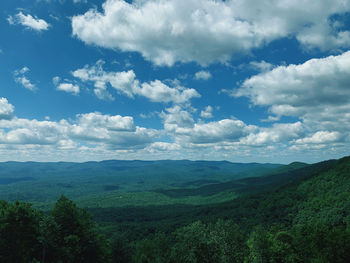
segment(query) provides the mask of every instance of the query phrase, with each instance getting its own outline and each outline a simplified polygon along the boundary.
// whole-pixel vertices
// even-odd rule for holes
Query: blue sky
[[[0,161],[14,160],[23,161],[80,161],[114,159],[185,159],[226,160],[238,162],[275,162],[286,163],[297,160],[311,162],[349,155],[350,107],[350,1],[336,0],[313,1],[309,0],[230,0],[226,1],[198,0],[137,0],[133,1],[111,0],[3,0],[0,4],[0,141]]]

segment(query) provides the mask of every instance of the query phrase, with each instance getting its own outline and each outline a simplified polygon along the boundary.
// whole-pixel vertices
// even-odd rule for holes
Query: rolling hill
[[[11,201],[20,200],[34,203],[38,207],[49,209],[62,193],[82,205],[90,207],[99,206],[111,206],[114,202],[115,206],[152,204],[161,203],[165,204],[178,203],[180,200],[173,200],[165,195],[153,190],[158,189],[167,189],[187,187],[195,187],[215,183],[220,183],[255,176],[265,175],[282,165],[277,164],[239,163],[205,161],[190,161],[186,160],[172,161],[168,160],[160,161],[127,161],[111,160],[107,161],[78,163],[60,162],[56,163],[20,162],[10,162],[0,163],[0,199]],[[220,201],[220,196],[211,200],[198,198],[190,201],[186,196],[180,203],[203,203]]]

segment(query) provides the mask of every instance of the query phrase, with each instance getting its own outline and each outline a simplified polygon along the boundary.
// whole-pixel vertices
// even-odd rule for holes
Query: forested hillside
[[[338,160],[327,161],[311,165],[293,164],[294,168],[281,168],[270,175],[241,180],[248,181],[255,187],[249,189],[232,185],[239,196],[231,201],[205,205],[180,205],[97,208],[89,209],[93,217],[85,210],[77,207],[73,202],[63,196],[59,199],[51,212],[44,213],[32,208],[29,204],[2,202],[0,208],[0,262],[247,262],[314,262],[325,263],[350,262],[350,156]],[[203,190],[204,194],[208,194],[209,188],[199,186],[197,192]],[[214,184],[213,189],[220,189],[221,184]],[[183,192],[174,191],[168,193],[175,195]]]
[[[134,258],[138,263],[147,258],[148,262],[202,262],[349,262],[350,256],[350,158],[349,157],[336,161],[329,161],[307,167],[308,174],[282,187],[269,191],[242,197],[228,203],[197,210],[193,215],[199,220],[185,226],[177,228],[170,233],[159,233],[136,243],[136,252]],[[294,171],[296,176],[306,171],[304,169]]]
[[[147,204],[172,204],[176,203],[199,204],[216,203],[223,200],[231,200],[236,196],[231,193],[222,193],[217,196],[198,196],[190,198],[186,195],[181,199],[174,199],[159,192],[160,189],[190,189],[211,184],[219,183],[251,177],[266,175],[283,166],[278,164],[238,163],[233,163],[225,161],[194,161],[182,160],[174,161],[170,160],[156,161],[137,161],[107,160],[109,161],[79,163],[61,162],[44,163],[36,162],[8,162],[0,163],[0,199],[11,201],[17,200],[31,202],[34,207],[46,210],[51,209],[58,198],[63,194],[72,199],[80,205],[90,207],[102,207],[143,206]]]

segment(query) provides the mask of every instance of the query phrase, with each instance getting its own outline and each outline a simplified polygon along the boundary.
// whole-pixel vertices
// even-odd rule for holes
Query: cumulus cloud
[[[203,71],[199,71],[195,73],[195,79],[198,80],[207,80],[211,78],[212,76],[210,72],[208,71],[201,70]]]
[[[299,65],[280,66],[270,71],[256,75],[244,81],[243,85],[232,94],[236,97],[245,96],[250,98],[255,105],[267,106],[272,114],[278,116],[291,116],[300,118],[303,122],[311,131],[322,130],[350,130],[350,91],[349,87],[350,79],[350,51],[337,56],[330,56],[325,58],[313,59]]]
[[[195,121],[192,115],[196,110],[187,105],[178,105],[165,109],[160,115],[164,123],[164,130],[155,130],[137,126],[132,116],[108,115],[97,112],[78,114],[73,119],[56,121],[44,120],[32,120],[13,117],[13,106],[4,98],[0,98],[0,153],[13,151],[11,156],[15,156],[14,152],[22,158],[29,159],[39,155],[43,158],[50,158],[50,152],[55,152],[55,156],[51,156],[51,160],[63,159],[76,160],[83,158],[105,159],[117,156],[122,159],[129,158],[142,158],[146,153],[151,158],[163,159],[168,158],[213,159],[246,158],[250,156],[250,160],[270,154],[280,154],[282,150],[289,151],[293,153],[303,151],[308,147],[314,149],[331,149],[326,145],[332,145],[336,143],[339,148],[346,139],[342,132],[325,130],[313,133],[308,131],[302,122],[288,123],[276,123],[269,127],[261,127],[245,124],[242,120],[232,119],[225,119],[209,122]],[[157,141],[160,137],[167,141]]]
[[[270,70],[274,67],[273,64],[267,62],[263,60],[259,62],[257,61],[251,61],[249,64],[250,67],[255,70],[261,72],[265,72]]]
[[[56,89],[59,90],[69,93],[72,93],[76,95],[79,94],[80,90],[79,86],[78,85],[74,85],[70,83],[60,83],[57,87]]]
[[[188,102],[192,98],[200,97],[199,93],[194,89],[187,89],[178,85],[169,86],[159,80],[156,80],[149,82],[140,83],[133,70],[118,72],[107,72],[103,70],[103,66],[104,62],[100,60],[93,66],[86,66],[73,72],[73,76],[85,82],[93,82],[94,88],[94,92],[99,99],[113,99],[113,97],[108,90],[108,84],[118,92],[132,98],[135,96],[142,96],[147,98],[151,101],[156,102],[171,103],[169,102],[178,103]]]
[[[15,70],[14,73],[15,81],[20,84],[25,88],[31,91],[36,91],[37,89],[37,87],[27,78],[26,73],[30,71],[31,70],[27,67],[23,67],[23,68],[19,70]]]
[[[88,114],[83,114],[77,115],[77,123],[72,125],[72,128],[70,134],[73,138],[96,142],[103,142],[110,148],[124,148],[143,147],[152,142],[152,139],[156,136],[156,132],[153,130],[149,130],[145,128],[134,126],[133,118],[129,116],[123,117],[119,115],[111,116],[98,113],[90,113]]]
[[[71,94],[78,95],[80,92],[80,88],[78,85],[74,85],[74,84],[68,82],[64,82],[60,83],[61,82],[61,78],[58,76],[54,76],[52,80],[53,84],[55,85],[57,90],[63,91],[69,93],[73,93]]]
[[[57,143],[63,136],[67,130],[67,126],[65,121],[57,122],[43,121],[22,119],[16,118],[11,119],[13,120],[0,120],[0,144],[36,144],[40,145],[53,144]]]
[[[241,138],[256,130],[256,127],[251,125],[246,125],[243,121],[232,119],[225,119],[218,121],[206,123],[199,122],[195,122],[191,114],[188,110],[176,105],[176,106],[166,109],[166,111],[161,113],[160,116],[163,120],[165,130],[174,137],[176,142],[199,144],[209,144],[228,141],[231,142],[238,142],[240,138]]]
[[[148,145],[147,150],[151,152],[162,151],[174,151],[182,149],[180,145],[176,143],[160,142],[153,142],[149,147]]]
[[[164,110],[159,116],[163,119],[164,131],[173,138],[175,144],[181,146],[181,150],[192,149],[199,154],[198,149],[203,147],[207,149],[211,148],[220,151],[239,151],[245,149],[250,152],[252,148],[259,148],[264,147],[269,151],[275,151],[281,148],[304,144],[310,141],[310,138],[316,142],[315,138],[330,136],[328,139],[324,139],[324,143],[330,143],[335,142],[335,137],[339,141],[337,136],[341,133],[317,133],[314,136],[301,121],[290,123],[275,123],[268,127],[261,127],[247,124],[240,120],[236,119],[225,119],[209,122],[204,122],[200,119],[196,121],[192,115],[193,109],[182,107],[178,105]]]
[[[344,136],[341,135],[341,133],[332,131],[333,132],[327,131],[318,131],[310,136],[296,140],[296,144],[325,144],[331,143],[338,142],[343,139]]]
[[[110,130],[115,131],[134,131],[135,129],[134,125],[133,118],[129,116],[124,117],[119,115],[111,116],[107,115],[103,115],[98,112],[94,112],[96,113],[81,114],[77,115],[78,120],[78,124],[76,125],[80,134],[80,128],[85,127],[87,130],[90,126],[92,128],[96,127]],[[100,136],[97,133],[96,136]],[[84,134],[87,132],[83,132]]]
[[[164,125],[165,130],[176,133],[181,133],[184,131],[188,131],[188,128],[192,128],[194,124],[194,120],[192,116],[188,111],[188,110],[184,109],[178,105],[173,106],[175,107],[168,108],[164,111],[160,113],[160,117],[163,119]]]
[[[180,86],[170,87],[159,80],[155,80],[148,83],[143,83],[140,88],[137,92],[137,94],[142,95],[148,98],[154,102],[161,102],[170,103],[168,102],[181,103],[187,102],[191,99],[200,97],[199,93],[194,89],[186,89]]]
[[[48,30],[49,26],[50,26],[45,20],[34,17],[33,16],[29,14],[25,15],[21,12],[19,12],[19,13],[13,16],[9,16],[7,20],[8,20],[9,24],[14,25],[19,24],[29,29],[37,31],[43,31]]]
[[[201,124],[203,123],[196,123],[193,128],[189,132],[191,133],[185,134],[188,138],[191,143],[199,144],[208,143],[213,143],[225,141],[234,142],[247,135],[256,129],[256,127],[247,125],[243,122],[239,120],[228,119],[224,119],[216,122],[212,122]]]
[[[276,39],[294,36],[305,48],[318,48],[324,50],[331,50],[350,47],[350,31],[337,26],[336,15],[341,16],[350,11],[350,2],[341,0],[328,0],[316,2],[311,0],[298,1],[272,0],[263,1],[255,0],[231,0],[227,1],[195,0],[134,1],[130,3],[122,0],[107,0],[102,6],[102,13],[93,8],[84,14],[72,17],[72,25],[73,35],[88,44],[125,51],[133,51],[140,52],[144,58],[158,65],[172,66],[176,61],[185,62],[195,61],[203,66],[216,61],[225,62],[231,59],[232,55],[237,56],[263,46]]]
[[[306,131],[301,122],[297,122],[295,123],[276,123],[271,127],[265,128],[261,128],[255,133],[251,133],[247,136],[241,139],[240,143],[243,145],[257,146],[264,145],[269,145],[277,143],[288,143],[305,135]]]
[[[7,120],[12,118],[13,116],[14,111],[14,107],[13,105],[9,103],[7,99],[2,97],[1,99],[0,97],[0,120],[4,119]]]
[[[112,116],[94,112],[96,113],[78,114],[75,121],[68,121],[64,119],[57,122],[51,121],[44,121],[23,119],[14,117],[13,119],[4,119],[0,120],[0,144],[11,145],[54,145],[62,149],[70,149],[75,145],[83,143],[103,145],[107,148],[112,149],[126,149],[143,148],[150,144],[157,135],[157,131],[133,125],[133,117],[116,115]]]
[[[213,109],[209,104],[205,109],[201,111],[200,116],[204,118],[212,118],[213,116],[212,114],[213,110]]]

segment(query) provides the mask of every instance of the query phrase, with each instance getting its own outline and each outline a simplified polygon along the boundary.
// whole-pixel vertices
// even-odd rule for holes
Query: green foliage
[[[293,226],[291,230],[295,237],[296,252],[300,258],[302,262],[308,261],[311,262],[328,262],[337,263],[348,262],[350,255],[350,232],[346,230],[345,226],[339,226],[335,227],[329,224],[315,220],[313,220],[305,224]]]
[[[134,205],[141,206],[155,204],[163,205],[176,204],[204,204],[230,200],[236,197],[236,194],[228,193],[223,195],[218,191],[207,190],[219,196],[212,197],[204,194],[204,189],[186,195],[179,199],[175,199],[161,193],[153,191],[157,189],[191,189],[215,183],[219,183],[248,177],[265,175],[281,165],[271,164],[259,164],[255,163],[245,164],[225,162],[191,161],[112,161],[77,163],[60,162],[56,163],[42,163],[28,162],[24,163],[12,162],[0,163],[0,199],[11,201],[19,200],[33,203],[34,207],[48,211],[52,209],[57,199],[62,194],[72,199],[80,206],[95,207],[118,207]]]
[[[52,216],[60,231],[57,234],[57,241],[61,262],[107,262],[106,253],[108,250],[108,243],[98,232],[95,224],[90,215],[83,209],[78,208],[74,202],[62,195],[56,203],[52,212]]]
[[[140,263],[161,263],[169,261],[169,239],[162,233],[158,233],[152,240],[146,239],[141,240],[136,243],[134,256],[132,258],[133,262]]]
[[[167,185],[156,192],[150,191],[127,193],[117,188],[115,182],[103,183],[110,191],[104,194],[104,199],[100,200],[101,195],[93,194],[87,197],[87,204],[95,204],[95,208],[89,210],[101,225],[104,233],[111,237],[111,242],[104,237],[88,212],[80,208],[72,201],[64,196],[59,197],[50,214],[45,214],[34,209],[28,204],[19,202],[11,203],[0,201],[0,262],[50,262],[54,263],[73,262],[113,262],[124,263],[128,262],[183,263],[203,262],[288,263],[349,263],[350,252],[350,157],[309,165],[294,163],[287,167],[280,167],[272,174],[263,176],[237,179],[225,183],[217,182],[211,178],[200,179],[196,176],[190,176],[187,187],[181,179],[178,185]],[[210,170],[214,173],[227,166],[227,163],[201,163],[184,161],[182,164],[198,173]],[[137,173],[141,163],[146,171],[148,163],[130,162],[127,169],[113,162],[106,162],[108,169],[118,169],[124,172],[130,167]],[[176,168],[174,174],[168,173],[166,178],[170,180],[182,169]],[[157,165],[160,171],[172,162],[165,162]],[[147,183],[144,177],[141,182],[144,188]],[[143,205],[133,206],[143,201]],[[141,179],[139,173],[135,178]]]
[[[15,263],[32,262],[69,263],[110,262],[111,258],[109,244],[107,240],[100,234],[94,222],[89,214],[84,210],[79,208],[70,200],[63,196],[57,202],[51,215],[45,215],[38,211],[32,208],[30,204],[18,202],[13,204],[4,201],[0,201],[0,262],[11,262]]]
[[[249,249],[249,253],[246,258],[244,262],[255,263],[264,263],[269,262],[269,259],[271,255],[270,246],[271,248],[270,236],[269,232],[264,229],[260,226],[258,226],[255,231],[253,231],[250,235],[248,240],[247,241],[247,245]]]
[[[186,262],[190,263],[199,262],[242,262],[246,248],[244,242],[243,234],[237,225],[234,224],[230,221],[224,221],[220,220],[214,224],[210,224],[206,225],[199,221],[195,222],[188,226],[178,229],[174,234],[176,243],[172,248],[170,257],[172,262]]]
[[[312,262],[317,263],[345,263],[349,261],[350,255],[349,215],[350,211],[349,193],[350,189],[350,158],[340,160],[324,162],[309,166],[305,166],[293,172],[288,171],[284,178],[289,178],[289,183],[272,190],[244,196],[229,202],[214,205],[178,207],[148,208],[154,213],[147,215],[147,208],[133,211],[134,218],[138,218],[133,224],[134,230],[137,225],[151,228],[143,235],[149,235],[146,239],[134,237],[143,241],[137,241],[133,258],[134,262],[203,262],[292,263]],[[159,233],[152,238],[152,232],[165,228],[166,238],[159,238]],[[117,221],[123,225],[123,220],[120,216]],[[138,210],[144,217],[136,217]],[[124,209],[125,215],[132,212]],[[192,219],[195,223],[185,224]],[[176,228],[180,223],[186,226]],[[195,221],[199,219],[204,221]]]
[[[11,262],[15,263],[30,262],[35,259],[39,259],[40,251],[40,244],[37,239],[39,235],[39,225],[41,214],[32,208],[30,204],[16,202],[13,204],[2,201],[0,201],[0,262]]]

